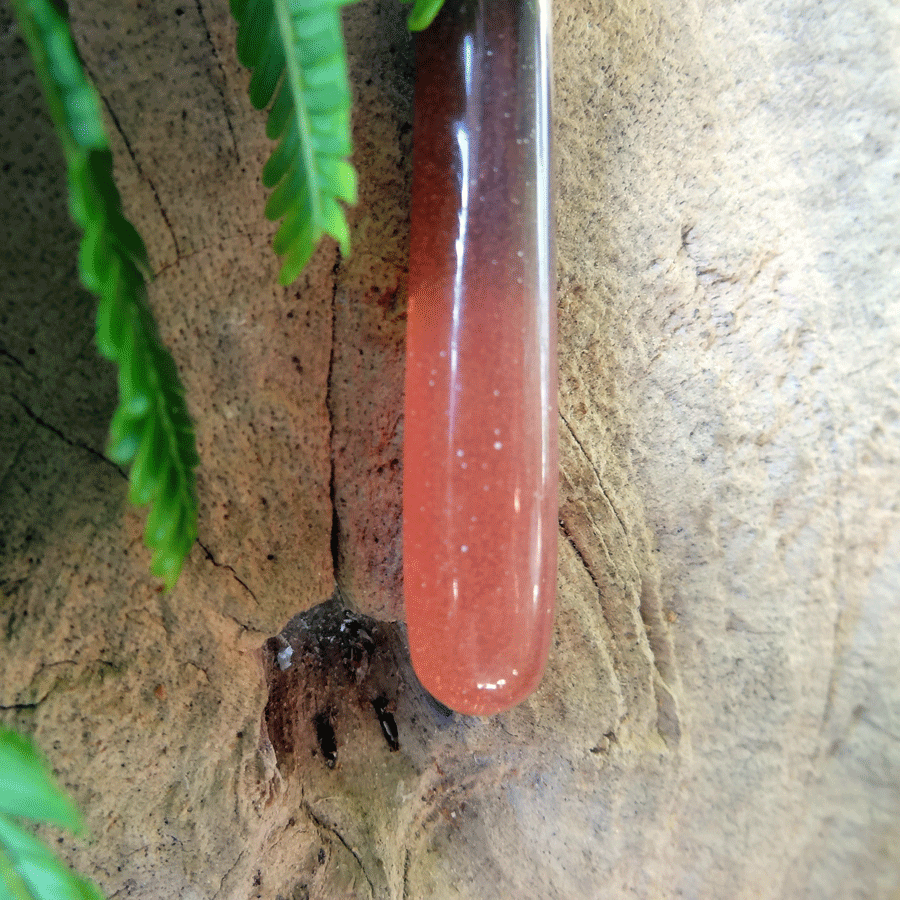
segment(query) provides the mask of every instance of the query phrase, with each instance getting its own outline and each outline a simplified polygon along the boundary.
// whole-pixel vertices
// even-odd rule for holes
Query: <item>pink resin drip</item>
[[[550,205],[548,4],[510,0],[448,0],[434,25],[418,37],[408,326],[404,468],[404,581],[410,650],[416,674],[432,695],[457,711],[484,716],[517,704],[534,690],[544,670],[551,636],[556,584],[557,484],[557,388],[553,250]]]

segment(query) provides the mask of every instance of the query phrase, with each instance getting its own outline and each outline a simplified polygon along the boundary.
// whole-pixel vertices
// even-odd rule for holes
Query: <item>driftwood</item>
[[[176,591],[164,595],[148,573],[139,513],[126,509],[124,475],[101,456],[116,383],[92,347],[94,300],[78,287],[59,154],[21,41],[3,10],[2,157],[4,280],[0,316],[0,719],[32,734],[87,814],[91,838],[57,845],[113,898],[250,898],[888,898],[900,891],[900,474],[900,306],[900,144],[896,10],[889,0],[858,4],[557,2],[555,6],[561,437],[559,608],[551,663],[539,693],[516,710],[484,721],[450,715],[423,695],[407,663],[401,605],[402,372],[411,149],[412,56],[399,2],[365,2],[346,11],[362,199],[352,214],[354,253],[345,260],[327,243],[295,286],[278,289],[259,173],[269,149],[234,52],[227,3],[85,0],[71,5],[78,46],[105,102],[126,209],[145,237],[157,275],[150,298],[185,379],[200,441],[200,537]]]

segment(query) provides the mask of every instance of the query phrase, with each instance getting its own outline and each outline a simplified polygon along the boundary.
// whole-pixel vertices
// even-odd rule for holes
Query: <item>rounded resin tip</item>
[[[556,588],[557,476],[557,377],[549,138],[550,80],[548,3],[514,0],[448,0],[433,25],[418,37],[407,353],[403,515],[405,603],[412,665],[426,689],[450,709],[481,716],[512,707],[535,690],[545,666],[551,637]]]

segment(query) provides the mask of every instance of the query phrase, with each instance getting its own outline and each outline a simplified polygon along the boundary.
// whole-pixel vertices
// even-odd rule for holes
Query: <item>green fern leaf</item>
[[[349,253],[350,236],[346,215],[338,201],[353,205],[357,198],[357,173],[347,158],[351,154],[350,97],[346,55],[339,10],[351,0],[231,0],[231,11],[238,24],[237,49],[240,62],[252,71],[249,92],[252,104],[260,110],[272,102],[265,130],[269,138],[280,142],[263,169],[263,184],[274,188],[264,212],[271,221],[282,220],[274,241],[274,249],[283,259],[279,279],[284,286],[290,284],[304,268],[322,237],[327,234],[337,240],[343,253]]]
[[[424,29],[429,26],[437,15],[443,5],[444,0],[415,0],[414,6],[407,19],[408,28],[412,31],[419,31]]]
[[[154,553],[150,570],[172,588],[197,534],[197,503],[194,470],[198,464],[194,436],[174,360],[162,343],[147,300],[146,279],[152,277],[145,247],[133,226],[125,219],[113,177],[112,158],[96,93],[84,74],[66,23],[51,0],[13,0],[16,14],[34,61],[66,159],[72,217],[84,232],[79,251],[79,274],[84,285],[99,296],[96,339],[100,353],[118,365],[119,403],[112,420],[107,454],[116,464],[131,465],[129,498],[133,504],[152,504],[144,540]]]
[[[0,895],[15,900],[102,900],[102,895],[92,883],[72,873],[61,864],[42,843],[18,824],[14,819],[23,818],[62,825],[76,832],[81,830],[81,821],[75,808],[67,797],[52,780],[32,744],[14,731],[0,727]]]
[[[44,765],[30,741],[11,730],[0,727],[0,813],[16,817],[36,819],[59,825],[74,831],[80,830],[81,822],[76,809],[69,799],[46,775]],[[39,811],[40,817],[34,814]]]

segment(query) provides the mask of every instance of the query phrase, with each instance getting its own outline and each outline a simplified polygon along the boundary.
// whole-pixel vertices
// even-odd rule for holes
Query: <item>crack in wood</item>
[[[12,399],[17,402],[24,412],[36,425],[49,431],[69,446],[82,450],[101,460],[106,464],[117,471],[123,478],[127,478],[125,472],[100,452],[90,446],[69,438],[60,430],[36,414],[27,404],[14,394],[7,394]]]
[[[97,658],[80,663],[73,659],[65,659],[41,664],[32,675],[27,686],[18,690],[21,692],[30,691],[41,674],[50,669],[66,665],[80,667],[81,671],[91,671],[91,667],[95,664],[115,668],[115,664],[108,660]],[[7,705],[0,705],[0,711],[25,710],[35,710],[48,699],[62,684],[62,679],[56,678],[46,689],[41,696],[32,701],[15,703]]]
[[[247,584],[237,573],[231,565],[220,563],[216,560],[209,548],[201,542],[198,537],[197,543],[205,553],[208,560],[217,568],[223,568],[231,572],[233,577],[248,593],[257,604],[258,600],[253,590]]]
[[[561,516],[558,520],[559,526],[583,567],[589,576],[596,590],[599,598],[603,596],[603,592],[592,568],[586,559],[582,551],[575,540],[567,524]]]
[[[408,900],[409,879],[410,861],[410,856],[409,849],[405,847],[404,854],[402,890],[402,896],[401,900]]]
[[[223,243],[240,239],[246,239],[251,249],[254,250],[254,241],[260,236],[239,230],[232,234],[217,237],[215,243],[201,246],[162,264],[153,274],[154,281],[162,276],[166,271],[183,263],[199,255],[213,251],[221,251]]]
[[[559,415],[594,474],[601,494],[607,504],[612,511],[618,521],[624,535],[628,537],[628,531],[618,511],[607,494],[598,470],[569,422],[566,418],[564,414],[560,411]]]
[[[335,584],[338,585],[340,546],[340,521],[336,493],[336,456],[334,444],[335,422],[333,388],[336,336],[336,299],[338,283],[338,275],[342,260],[340,250],[337,250],[332,271],[331,320],[331,339],[327,378],[325,403],[327,412],[329,427],[328,441],[330,461],[329,492],[332,509],[332,522],[330,540],[330,546]]]
[[[196,9],[204,28],[206,39],[211,48],[220,72],[223,82],[227,84],[227,80],[224,68],[218,53],[218,49],[213,41],[201,0],[195,0]],[[216,85],[216,88],[221,100],[223,112],[232,142],[236,161],[239,165],[241,161],[235,134],[226,103],[225,94],[221,86]]]
[[[24,363],[17,357],[0,344],[0,357],[8,359],[23,370],[32,380],[38,380],[36,375],[32,373]]]
[[[157,189],[153,181],[144,171],[111,104],[106,96],[101,93],[101,99],[140,177],[146,181],[150,188],[162,218],[170,234],[174,247],[176,257],[180,257],[181,253],[177,238]],[[85,66],[92,82],[96,85],[98,81],[91,71]]]
[[[234,862],[224,874],[221,878],[219,887],[213,896],[213,900],[219,897],[223,890],[227,879],[229,878],[233,871],[237,868],[247,852],[246,850],[242,850],[239,854]],[[182,844],[180,840],[178,844]]]
[[[319,817],[312,808],[308,801],[304,799],[302,806],[303,810],[316,826],[321,830],[333,834],[347,851],[353,856],[359,867],[369,886],[372,898],[376,896],[375,886],[366,869],[359,854],[348,842],[338,830],[337,827]]]

